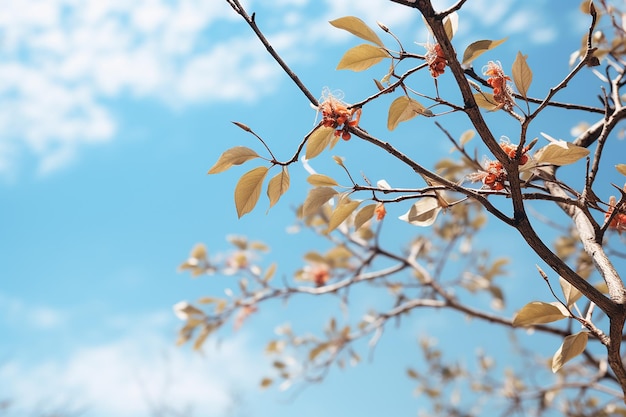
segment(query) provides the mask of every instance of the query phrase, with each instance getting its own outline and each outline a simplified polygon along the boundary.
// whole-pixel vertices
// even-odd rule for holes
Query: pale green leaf
[[[626,176],[626,164],[619,164],[615,166],[615,167],[619,173]]]
[[[407,213],[406,213],[398,218],[415,226],[426,227],[432,225],[435,221],[441,209],[437,198],[422,198],[411,207]]]
[[[346,197],[340,200],[337,206],[333,211],[329,220],[328,228],[326,232],[328,233],[335,229],[349,217],[359,205],[361,201],[353,201]]]
[[[312,174],[307,178],[307,182],[312,185],[315,186],[336,186],[339,184],[334,179],[328,176],[321,174]]]
[[[565,297],[566,303],[568,306],[572,306],[577,300],[581,298],[582,294],[581,292],[563,278],[559,277],[560,286],[561,286],[563,293]]]
[[[548,303],[537,301],[535,301],[527,304],[519,310],[513,319],[513,326],[530,326],[536,324],[542,324],[557,321],[569,317],[569,314],[560,303]]]
[[[316,212],[319,208],[325,204],[333,197],[339,192],[330,187],[317,187],[310,190],[304,202],[303,207],[303,216],[307,216]]]
[[[394,100],[390,106],[388,114],[388,130],[394,130],[400,122],[406,121],[423,113],[425,109],[425,107],[417,101],[406,96],[400,96]]]
[[[355,230],[358,230],[362,226],[374,216],[377,204],[369,204],[359,210],[355,216],[354,225]]]
[[[348,16],[340,18],[328,22],[333,26],[345,30],[358,37],[373,43],[379,46],[383,47],[384,45],[376,33],[366,24],[359,18],[352,16]]]
[[[526,99],[528,90],[532,81],[533,75],[531,70],[526,61],[527,56],[521,54],[521,52],[518,52],[515,60],[512,67],[512,75],[514,83],[519,93]]]
[[[253,149],[242,146],[238,146],[225,151],[221,156],[220,156],[215,164],[208,172],[208,174],[213,174],[222,172],[234,165],[239,165],[249,160],[260,157]]]
[[[260,196],[263,182],[268,171],[268,167],[258,167],[243,175],[238,182],[236,186],[234,195],[236,208],[239,218],[253,210]]]
[[[383,48],[367,44],[361,44],[349,49],[343,56],[337,66],[336,70],[348,69],[354,71],[363,71],[378,63],[382,60],[390,57],[389,53]]]
[[[555,373],[567,362],[585,351],[588,339],[588,332],[584,331],[579,332],[579,333],[567,336],[553,357],[552,364],[552,372]]]
[[[306,147],[306,151],[305,155],[306,159],[311,159],[317,156],[327,147],[334,135],[335,129],[331,127],[320,126],[313,131],[308,138]]]
[[[465,50],[463,54],[462,65],[467,65],[479,56],[485,52],[494,48],[498,46],[507,40],[507,37],[499,40],[481,40],[474,42],[468,46]]]
[[[287,169],[284,165],[279,173],[275,176],[269,181],[267,190],[267,194],[270,201],[270,207],[272,207],[288,189],[290,185],[290,179],[289,174]]]

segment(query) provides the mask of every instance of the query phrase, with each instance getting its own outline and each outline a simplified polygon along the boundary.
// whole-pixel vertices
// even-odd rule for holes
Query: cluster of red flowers
[[[470,175],[468,178],[472,181],[482,181],[485,186],[492,190],[498,191],[505,188],[505,184],[508,180],[507,174],[501,162],[496,160],[486,160],[484,164],[484,170]],[[518,146],[507,141],[501,141],[500,146],[512,160],[516,158]],[[521,150],[521,154],[519,157],[519,164],[524,165],[528,162],[529,158],[527,154],[529,147],[525,147]]]
[[[516,159],[518,146],[507,141],[501,141],[500,146],[507,154],[511,159]],[[529,150],[529,146],[525,146],[521,151],[519,162],[520,165],[525,165],[528,161],[530,157],[526,154]]]
[[[486,160],[484,166],[484,172],[478,174],[484,185],[493,190],[499,191],[505,188],[505,183],[508,179],[507,174],[502,165],[499,161],[495,160]]]
[[[445,72],[445,68],[447,64],[447,60],[439,44],[432,45],[428,44],[426,46],[427,52],[425,56],[426,61],[429,67],[430,72],[433,78],[436,78]]]
[[[498,62],[489,61],[485,69],[483,70],[483,74],[488,77],[487,82],[493,89],[493,94],[495,102],[499,105],[499,107],[509,111],[513,109],[514,103],[511,88],[506,82],[512,80],[504,72],[500,63]]]
[[[336,128],[335,136],[341,136],[346,141],[352,138],[348,128],[357,126],[359,122],[361,113],[361,109],[348,109],[346,104],[329,94],[319,106],[323,118],[322,121],[322,126]]]
[[[615,229],[621,234],[622,231],[626,231],[626,213],[622,212],[617,212],[619,213],[615,214],[609,225],[609,228]],[[613,212],[616,208],[616,199],[614,196],[610,196],[609,205],[608,209],[605,214],[605,221],[609,219]],[[626,192],[626,185],[624,188]]]

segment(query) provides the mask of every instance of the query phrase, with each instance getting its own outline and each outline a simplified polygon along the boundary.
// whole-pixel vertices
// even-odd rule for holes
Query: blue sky
[[[275,325],[288,321],[316,324],[307,309],[317,305],[309,300],[287,318],[283,307],[274,304],[239,331],[224,335],[219,348],[210,342],[204,356],[174,346],[178,323],[170,307],[179,300],[192,300],[232,285],[224,278],[193,280],[175,270],[196,242],[205,242],[212,254],[228,250],[226,235],[245,235],[268,242],[285,275],[300,267],[301,254],[314,242],[287,234],[293,206],[306,196],[305,170],[292,168],[292,189],[270,213],[263,198],[256,211],[238,221],[231,194],[242,169],[207,177],[206,172],[224,150],[236,145],[256,146],[251,137],[231,124],[231,119],[244,122],[269,141],[280,160],[292,155],[295,144],[312,128],[316,114],[225,1],[11,0],[0,3],[0,332],[0,392],[15,399],[15,413],[58,408],[86,408],[88,416],[149,416],[148,404],[162,398],[175,407],[191,406],[197,415],[313,416],[321,413],[375,415],[384,414],[413,415],[422,401],[411,396],[412,384],[404,375],[404,367],[417,358],[416,341],[421,334],[443,335],[450,323],[442,318],[417,318],[401,330],[390,330],[376,352],[376,360],[345,372],[332,372],[324,385],[311,387],[294,398],[274,390],[259,392],[258,381],[270,368],[262,353]],[[283,0],[246,2],[272,43],[315,94],[326,86],[344,91],[347,101],[361,99],[371,92],[371,78],[384,76],[384,68],[360,74],[333,70],[344,51],[359,42],[327,24],[328,20],[354,14],[373,26],[381,20],[418,52],[427,37],[418,14],[384,0],[366,2]],[[531,91],[538,95],[568,72],[567,58],[578,46],[587,23],[578,8],[565,1],[499,2],[470,0],[464,7],[455,44],[459,52],[473,40],[511,38],[479,61],[497,59],[508,69],[519,49],[528,56],[535,75]],[[408,151],[422,153],[426,145],[434,157],[447,154],[449,143],[432,146],[433,137],[440,136],[429,120],[420,120],[418,124],[400,127],[394,137]],[[358,173],[367,156],[366,149],[354,142],[339,144],[336,149]],[[539,121],[537,130],[568,140],[573,121],[550,118]],[[367,174],[374,180],[403,181],[407,173],[390,165],[373,166]],[[387,136],[385,118],[366,108],[362,126],[381,137]],[[598,86],[588,82],[575,83],[571,100]],[[393,222],[407,207],[390,208],[389,224]],[[508,288],[524,288],[515,271]],[[503,129],[513,126],[498,115],[490,115]],[[496,228],[492,239],[504,238],[507,232]],[[315,169],[336,169],[320,160]],[[397,361],[398,348],[408,360]],[[622,181],[607,171],[610,182]],[[466,128],[452,126],[457,136]]]

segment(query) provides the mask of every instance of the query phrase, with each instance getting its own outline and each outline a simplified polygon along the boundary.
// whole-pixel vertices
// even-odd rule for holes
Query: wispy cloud
[[[155,415],[155,410],[197,411],[206,416],[220,416],[238,405],[234,402],[242,389],[247,392],[256,388],[261,376],[259,354],[249,350],[246,336],[240,333],[217,346],[208,341],[203,355],[173,346],[174,336],[166,337],[173,321],[164,319],[161,313],[139,317],[127,317],[116,324],[125,326],[122,336],[104,343],[77,342],[62,358],[39,356],[35,359],[9,358],[0,364],[0,385],[9,389],[2,391],[2,399],[10,399],[13,403],[12,411],[18,415],[37,412],[85,410],[90,417],[137,417]]]
[[[55,170],[72,160],[82,145],[110,140],[119,129],[119,124],[106,103],[130,97],[146,97],[172,103],[183,103],[202,100],[251,99],[263,92],[251,88],[253,84],[270,85],[263,82],[276,76],[278,70],[268,66],[269,59],[258,49],[241,48],[251,43],[243,41],[241,35],[215,42],[216,35],[213,25],[236,18],[225,2],[146,0],[136,2],[87,0],[54,0],[47,2],[24,0],[18,5],[0,5],[3,59],[0,63],[0,103],[3,109],[0,116],[0,175],[5,177],[15,171],[16,161],[26,151],[39,159],[38,171],[43,174]]]
[[[14,175],[21,156],[31,154],[38,159],[38,172],[44,174],[56,170],[74,159],[82,146],[109,141],[120,130],[120,124],[110,106],[116,102],[135,98],[154,99],[178,107],[192,103],[231,100],[255,101],[274,90],[281,79],[280,70],[225,1],[184,0],[173,2],[166,0],[111,1],[91,0],[22,0],[18,4],[0,3],[0,24],[2,59],[0,67],[0,178]],[[397,30],[420,31],[416,24],[417,14],[385,1],[357,2],[346,0],[326,1],[323,7],[306,0],[283,0],[278,2],[249,2],[264,24],[263,29],[283,55],[294,62],[307,62],[321,45],[329,46],[350,38],[347,34],[330,28],[327,21],[348,14],[358,16],[373,26],[377,20]],[[504,4],[476,0],[466,4],[466,16],[488,26],[500,25],[507,18],[521,30],[528,20],[521,14],[511,16]],[[544,31],[535,35],[539,42],[554,38],[554,33]]]

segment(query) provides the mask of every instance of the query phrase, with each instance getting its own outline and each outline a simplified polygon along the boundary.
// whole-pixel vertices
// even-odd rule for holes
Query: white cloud
[[[2,394],[13,399],[18,408],[31,409],[42,403],[58,408],[65,404],[88,409],[90,416],[136,416],[149,415],[150,407],[170,407],[181,410],[191,407],[208,416],[220,416],[233,406],[232,389],[256,386],[260,376],[241,341],[224,343],[219,349],[213,348],[204,356],[184,350],[176,350],[171,346],[172,342],[157,337],[138,340],[128,338],[98,346],[86,346],[76,349],[66,361],[51,360],[28,364],[12,361],[0,366],[0,382],[11,390]]]
[[[261,352],[251,353],[247,347],[247,339],[244,334],[238,334],[216,347],[215,342],[207,341],[203,355],[185,348],[173,347],[175,336],[168,337],[166,329],[172,329],[172,316],[165,320],[161,313],[139,317],[117,317],[117,326],[123,328],[123,337],[99,344],[77,343],[62,359],[41,357],[28,360],[12,359],[0,364],[0,386],[9,387],[3,391],[1,399],[10,398],[15,406],[10,409],[16,415],[55,410],[69,411],[77,409],[87,410],[86,415],[92,417],[138,417],[154,415],[151,411],[165,407],[178,411],[195,410],[193,415],[220,416],[236,406],[235,399],[240,390],[248,391],[257,389],[261,374]]]
[[[17,6],[15,2],[0,2],[0,27],[3,56],[0,67],[0,176],[8,177],[14,171],[24,153],[34,154],[39,162],[38,172],[45,174],[65,165],[79,154],[81,147],[91,143],[108,141],[121,129],[108,103],[138,97],[158,100],[177,107],[191,103],[230,100],[254,101],[274,90],[281,79],[280,70],[241,19],[223,0],[139,0],[131,2],[123,0],[21,0]],[[262,28],[284,57],[294,63],[309,62],[320,46],[328,46],[350,39],[350,35],[331,28],[326,21],[346,15],[357,15],[373,27],[378,20],[400,33],[409,29],[417,41],[421,20],[416,12],[383,0],[372,2],[356,2],[349,0],[327,0],[322,8],[306,0],[282,0],[277,2],[255,1],[253,6],[263,24]],[[466,17],[479,20],[486,26],[501,24],[512,13],[506,3],[477,0],[465,4]],[[506,30],[523,29],[528,22],[526,9],[516,5],[521,11],[510,18]],[[532,41],[544,42],[554,38],[555,31],[534,31]]]
[[[251,88],[256,83],[268,87],[273,84],[265,82],[278,74],[278,68],[269,66],[269,57],[261,53],[247,54],[244,60],[237,49],[225,50],[223,44],[210,42],[209,36],[212,23],[238,18],[225,2],[146,0],[136,2],[88,0],[22,0],[19,5],[0,3],[0,30],[3,40],[3,60],[0,64],[0,99],[3,109],[0,119],[0,174],[6,178],[16,167],[15,159],[25,152],[33,154],[39,159],[38,171],[43,174],[64,166],[78,154],[80,147],[90,143],[110,140],[119,129],[118,122],[105,102],[130,96],[151,97],[177,104],[200,100],[253,99],[268,89]],[[241,40],[241,35],[233,35],[235,40],[225,40],[236,47],[252,43]]]
[[[142,0],[131,2],[120,0],[21,0],[18,6],[0,3],[0,22],[5,58],[0,64],[0,99],[3,109],[0,119],[0,175],[6,177],[13,173],[24,153],[34,154],[38,160],[38,173],[45,174],[65,166],[78,155],[83,145],[110,140],[121,127],[105,102],[132,97],[155,98],[176,107],[190,103],[229,100],[254,101],[274,90],[280,79],[280,70],[244,23],[224,1],[184,0],[173,2],[166,0]],[[338,42],[349,37],[331,29],[326,21],[346,14],[357,14],[372,25],[377,19],[394,26],[407,23],[416,17],[398,7],[389,7],[387,2],[354,3],[346,0],[332,1],[312,16],[306,0],[285,0],[278,2],[255,2],[254,7],[267,21],[278,16],[285,17],[266,31],[281,54],[298,62],[306,62],[313,48],[307,47],[319,41]],[[225,36],[214,26],[237,22],[241,29]]]

